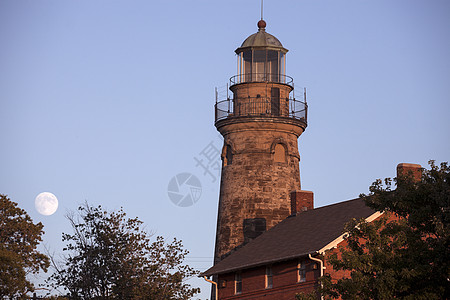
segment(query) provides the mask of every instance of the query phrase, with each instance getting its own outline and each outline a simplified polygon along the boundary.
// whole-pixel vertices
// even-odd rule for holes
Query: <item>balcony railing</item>
[[[246,73],[244,74],[239,74],[234,76],[230,78],[230,85],[241,84],[239,83],[256,82],[270,82],[286,84],[291,86],[294,87],[293,80],[293,78],[289,76],[285,75],[268,73]]]
[[[278,99],[274,101],[270,98],[265,98],[260,97],[256,98],[230,99],[219,101],[215,104],[215,122],[229,118],[250,117],[290,118],[302,121],[306,124],[307,122],[307,106],[306,101],[300,101],[292,98],[288,99]]]

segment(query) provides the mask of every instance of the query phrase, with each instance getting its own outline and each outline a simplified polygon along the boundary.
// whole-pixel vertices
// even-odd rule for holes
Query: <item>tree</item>
[[[37,251],[37,245],[42,241],[43,227],[41,223],[34,224],[31,218],[26,211],[18,207],[17,203],[13,202],[6,196],[0,194],[0,299],[9,298],[23,298],[29,292],[34,291],[34,285],[27,279],[27,275],[37,273],[41,270],[46,271],[49,265],[49,258],[45,255]]]
[[[441,163],[440,168],[430,161],[430,170],[422,169],[422,180],[414,180],[412,174],[405,174],[392,180],[388,178],[383,182],[379,179],[372,184],[369,195],[360,195],[369,207],[384,213],[382,217],[370,223],[360,220],[352,220],[345,227],[347,247],[342,247],[337,254],[335,251],[326,254],[326,258],[335,270],[347,270],[351,275],[335,281],[328,275],[321,279],[323,286],[323,294],[331,298],[357,299],[448,299],[450,294],[449,280],[450,276],[450,232],[449,228],[450,196],[450,169],[447,163]],[[392,188],[392,181],[397,188]]]
[[[68,296],[72,299],[188,299],[199,292],[199,288],[193,288],[185,283],[186,279],[199,273],[187,265],[181,265],[188,251],[183,249],[182,242],[175,239],[167,245],[162,237],[157,237],[156,241],[150,243],[150,237],[142,228],[142,222],[136,218],[127,218],[123,210],[108,212],[103,210],[101,206],[93,207],[87,204],[79,207],[78,215],[72,214],[67,216],[73,228],[74,234],[63,234],[63,241],[68,242],[67,247],[62,250],[67,253],[62,264],[53,263],[56,271],[49,281],[53,287],[62,287],[69,291]]]

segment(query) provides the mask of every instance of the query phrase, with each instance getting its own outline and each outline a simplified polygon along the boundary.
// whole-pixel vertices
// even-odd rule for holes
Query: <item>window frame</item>
[[[232,147],[228,144],[226,144],[225,149],[224,166],[227,166],[232,165],[233,161],[233,156]]]
[[[236,272],[235,275],[235,294],[241,294],[242,292],[242,273],[240,272]]]
[[[306,282],[306,265],[304,261],[299,261],[297,267],[297,282],[302,283],[302,282]]]
[[[265,288],[268,289],[273,288],[273,273],[272,266],[266,266],[265,279]]]

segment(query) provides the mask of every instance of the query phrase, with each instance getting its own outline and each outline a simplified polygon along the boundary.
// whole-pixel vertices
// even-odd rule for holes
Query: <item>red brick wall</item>
[[[350,271],[336,270],[331,266],[327,260],[324,260],[324,265],[326,269],[324,270],[324,274],[330,274],[333,280],[337,280],[345,277],[349,277],[350,275]],[[344,241],[338,244],[338,247],[331,250],[326,255],[330,254],[337,253],[338,258],[342,258],[340,252],[338,248],[344,247],[348,245],[346,241],[344,239]]]
[[[266,266],[241,271],[242,281],[242,294],[235,295],[235,273],[230,273],[219,276],[219,282],[226,279],[226,287],[219,289],[219,299],[247,299],[290,300],[295,299],[295,295],[300,292],[309,292],[315,288],[317,283],[317,279],[320,275],[319,268],[313,270],[314,262],[307,261],[306,270],[306,282],[297,282],[297,260],[290,260],[290,261],[274,264],[272,265],[273,281],[273,287],[265,289],[265,278]]]

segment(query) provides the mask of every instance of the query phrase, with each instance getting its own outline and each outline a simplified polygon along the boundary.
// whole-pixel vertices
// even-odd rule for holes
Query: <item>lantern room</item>
[[[288,50],[284,48],[278,39],[265,31],[266,23],[263,19],[258,22],[258,32],[249,36],[235,52],[238,56],[238,74],[233,78],[231,83],[235,84],[247,82],[267,82],[286,83],[285,68],[286,64],[285,59]]]
[[[292,119],[302,127],[306,127],[306,93],[304,93],[303,101],[295,99],[294,90],[294,85],[292,77],[286,75],[286,55],[287,51],[276,37],[266,32],[266,23],[263,19],[258,21],[258,31],[246,38],[240,47],[235,50],[238,58],[237,74],[230,78],[230,83],[226,91],[226,99],[220,99],[224,94],[216,91],[216,98],[215,113],[216,127],[228,122],[246,119],[248,121],[261,120],[265,118],[287,118]],[[231,98],[228,93],[228,88],[233,93]]]

